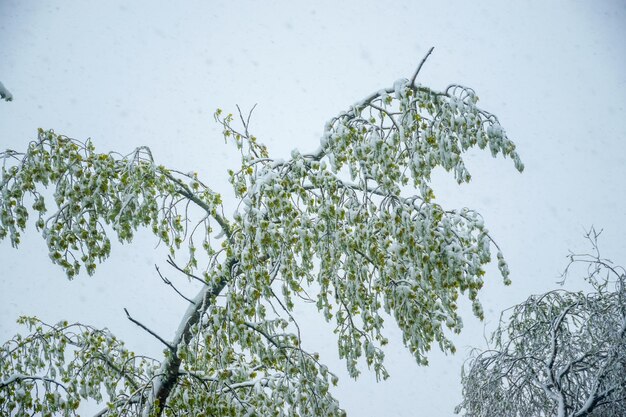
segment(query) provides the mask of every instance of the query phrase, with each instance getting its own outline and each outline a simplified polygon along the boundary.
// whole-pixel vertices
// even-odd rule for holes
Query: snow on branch
[[[38,216],[36,225],[46,240],[52,261],[64,268],[71,279],[84,267],[89,274],[110,254],[110,233],[123,242],[131,241],[137,228],[148,227],[170,251],[169,264],[186,277],[203,285],[195,297],[184,297],[189,304],[170,343],[131,317],[127,317],[167,345],[162,361],[138,368],[111,360],[107,371],[89,368],[76,378],[78,384],[94,380],[86,395],[70,396],[72,401],[95,396],[100,383],[122,391],[109,399],[111,409],[154,417],[173,410],[220,415],[342,416],[344,412],[330,390],[338,381],[315,353],[305,351],[295,313],[295,302],[313,302],[325,319],[334,324],[339,355],[345,360],[351,376],[358,377],[364,363],[380,380],[389,377],[384,365],[384,348],[389,343],[383,332],[384,313],[392,315],[402,332],[404,343],[420,365],[428,364],[427,353],[434,344],[447,353],[456,351],[449,334],[463,329],[457,303],[459,296],[467,296],[477,317],[484,317],[478,294],[482,286],[493,241],[479,213],[469,209],[444,208],[435,202],[429,179],[437,166],[451,172],[460,184],[471,180],[462,158],[470,147],[489,148],[492,155],[510,157],[520,172],[524,167],[496,117],[477,106],[478,98],[472,89],[452,84],[441,93],[414,82],[431,49],[410,80],[403,79],[364,98],[326,123],[320,145],[313,153],[293,150],[288,160],[275,160],[250,131],[250,116],[238,109],[239,119],[218,110],[214,117],[222,126],[225,139],[234,144],[241,156],[241,165],[229,170],[229,179],[239,203],[233,216],[224,215],[221,197],[194,174],[157,166],[149,149],[143,146],[126,155],[96,152],[90,140],[82,142],[43,129],[24,154],[8,151],[0,154],[3,165],[0,180],[0,239],[8,236],[17,247],[31,208]],[[508,284],[508,268],[499,249],[496,256],[503,281]],[[47,347],[28,339],[35,355],[45,354]],[[0,369],[0,379],[16,373],[12,363]],[[49,186],[54,193],[52,205],[45,199],[43,189]],[[182,249],[186,254],[186,264],[173,261]],[[57,369],[56,364],[44,364],[36,369]],[[157,270],[162,281],[183,295]],[[135,381],[120,388],[120,378]]]
[[[588,236],[594,250],[588,254],[571,254],[566,273],[570,273],[573,266],[582,265],[593,291],[589,293],[568,291],[561,289],[533,296],[504,313],[499,326],[492,336],[493,347],[483,352],[477,352],[465,367],[462,379],[464,400],[456,410],[467,415],[522,417],[532,415],[553,415],[561,417],[577,417],[591,415],[614,417],[626,415],[626,388],[623,383],[626,367],[626,331],[625,276],[624,269],[601,257],[597,245],[598,234],[592,229]]]

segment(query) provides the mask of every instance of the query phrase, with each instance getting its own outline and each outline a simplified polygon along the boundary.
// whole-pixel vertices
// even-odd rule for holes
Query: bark
[[[182,344],[186,346],[190,341],[192,337],[192,327],[198,323],[217,295],[224,289],[231,274],[232,269],[236,262],[236,258],[230,258],[225,263],[225,269],[219,281],[213,286],[206,286],[197,294],[188,308],[180,323],[177,331],[172,342],[174,349]],[[170,356],[166,357],[161,366],[160,375],[153,385],[152,393],[144,409],[143,416],[161,416],[167,402],[168,397],[178,381],[181,360],[177,355],[175,350]]]

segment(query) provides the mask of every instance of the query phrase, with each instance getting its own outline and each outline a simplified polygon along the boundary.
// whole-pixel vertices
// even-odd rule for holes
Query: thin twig
[[[207,284],[206,281],[195,275],[190,273],[191,272],[186,271],[175,263],[173,259],[169,254],[166,262],[180,272],[186,275],[190,278],[192,278],[205,285]]]
[[[414,86],[416,78],[425,62],[430,55],[433,51],[435,47],[431,47],[420,63],[416,71],[412,77],[410,81],[410,86]]]
[[[175,352],[175,347],[161,337],[156,333],[143,324],[132,317],[131,316],[126,308],[124,308],[124,310],[129,320],[137,325],[153,336],[165,345],[172,351]]]
[[[155,268],[158,274],[162,280],[166,285],[168,285],[173,288],[175,292],[188,302],[193,303],[193,301],[184,295],[175,287],[171,281],[162,275],[157,265],[155,265]]]

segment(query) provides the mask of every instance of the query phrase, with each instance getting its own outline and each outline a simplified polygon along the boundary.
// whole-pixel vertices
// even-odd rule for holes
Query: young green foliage
[[[0,351],[1,376],[0,383],[0,408],[4,415],[30,415],[34,413],[41,415],[75,415],[81,400],[88,399],[102,401],[105,393],[112,411],[123,403],[133,404],[139,401],[140,387],[148,383],[155,370],[155,362],[126,350],[123,344],[105,329],[99,330],[86,325],[61,322],[55,325],[48,325],[33,317],[21,317],[18,322],[27,326],[31,334],[25,337],[18,335],[3,345]],[[10,375],[6,375],[6,370],[11,370]]]
[[[111,244],[105,226],[110,226],[120,242],[130,242],[138,227],[150,227],[155,235],[170,248],[172,254],[179,248],[186,234],[187,214],[178,210],[187,203],[179,194],[193,191],[195,199],[204,204],[210,213],[221,204],[220,196],[201,186],[194,175],[184,176],[188,183],[174,176],[178,173],[154,164],[149,148],[143,147],[126,156],[96,153],[92,143],[89,139],[84,143],[40,129],[37,141],[31,142],[24,156],[11,150],[0,154],[4,161],[0,179],[0,240],[8,235],[13,246],[17,247],[29,216],[28,201],[32,201],[32,209],[39,215],[35,226],[41,231],[48,245],[50,259],[65,270],[69,278],[76,276],[83,265],[90,275],[95,271],[96,263],[104,260],[110,253]],[[46,218],[47,208],[45,190],[48,186],[54,188],[53,200],[56,208],[52,215]]]
[[[386,378],[383,348],[388,342],[383,333],[385,313],[392,316],[402,331],[404,342],[419,364],[427,364],[426,354],[434,342],[445,352],[455,351],[446,328],[458,333],[463,325],[456,308],[459,294],[467,294],[480,318],[483,310],[477,297],[490,256],[490,237],[479,214],[469,209],[448,210],[435,203],[429,183],[432,171],[438,167],[452,172],[459,183],[470,181],[461,154],[474,145],[511,158],[520,172],[524,168],[496,118],[478,107],[474,90],[454,85],[440,92],[404,80],[371,95],[327,123],[319,149],[309,154],[294,150],[289,160],[275,160],[248,130],[249,120],[241,116],[241,128],[236,127],[233,116],[215,113],[227,140],[234,141],[241,154],[241,167],[228,173],[240,205],[230,220],[222,213],[220,197],[196,178],[155,164],[147,147],[126,156],[96,153],[90,141],[83,143],[43,130],[24,155],[5,151],[0,186],[0,238],[8,235],[15,247],[26,224],[31,199],[52,258],[73,278],[84,264],[89,274],[110,252],[109,232],[113,231],[121,242],[130,241],[136,228],[147,226],[176,254],[184,242],[190,258],[180,267],[170,257],[169,264],[205,285],[192,300],[171,342],[158,337],[166,346],[163,360],[140,365],[131,353],[123,366],[89,367],[77,374],[65,365],[23,368],[8,359],[12,341],[0,350],[0,389],[29,392],[30,398],[58,392],[66,403],[10,400],[26,413],[39,408],[71,415],[82,394],[15,376],[43,371],[47,378],[69,374],[81,384],[90,382],[111,392],[104,415],[287,415],[292,416],[343,415],[329,388],[338,381],[315,354],[304,350],[293,308],[299,298],[314,302],[326,320],[334,322],[339,352],[353,378],[359,374],[359,361],[374,370],[378,378]],[[18,339],[34,355],[48,355],[49,345]],[[43,187],[53,187],[55,209],[48,219]],[[498,263],[505,282],[509,283],[507,265],[498,251]],[[202,214],[194,223],[191,206]],[[196,234],[203,242],[201,249],[194,244]],[[89,398],[100,399],[92,386]],[[136,386],[125,382],[129,372]],[[211,239],[212,227],[222,230]],[[64,327],[54,328],[55,334],[63,334]]]

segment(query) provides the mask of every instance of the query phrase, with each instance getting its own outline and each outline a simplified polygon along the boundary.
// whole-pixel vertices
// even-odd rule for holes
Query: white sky
[[[227,191],[226,169],[236,163],[235,154],[223,141],[211,115],[218,106],[228,111],[258,103],[251,128],[276,157],[287,156],[292,148],[316,149],[325,120],[366,95],[411,74],[430,45],[436,48],[419,76],[422,83],[441,90],[452,82],[474,87],[485,109],[497,115],[517,147],[527,169],[520,176],[509,161],[495,160],[479,152],[470,152],[467,164],[474,177],[472,184],[458,188],[447,174],[438,176],[434,186],[440,203],[450,208],[467,206],[479,210],[509,262],[514,285],[506,289],[492,267],[482,297],[490,331],[501,310],[535,293],[554,288],[569,249],[586,249],[582,233],[591,226],[604,230],[600,244],[606,256],[626,264],[626,108],[626,1],[476,1],[470,2],[398,1],[389,6],[380,1],[182,2],[133,1],[81,2],[0,0],[0,79],[14,95],[13,103],[0,102],[0,147],[24,150],[40,126],[77,138],[91,137],[100,151],[130,152],[139,145],[149,145],[159,162],[184,171],[196,169],[214,189]],[[20,314],[34,314],[52,323],[63,318],[109,327],[136,351],[158,355],[162,347],[124,318],[123,307],[166,337],[173,334],[185,306],[159,282],[152,265],[163,262],[163,252],[148,234],[141,234],[133,245],[115,246],[111,257],[92,278],[82,276],[71,282],[49,262],[42,238],[31,228],[18,252],[7,241],[0,243],[0,342],[19,330],[14,321]],[[350,380],[336,357],[335,343],[326,325],[304,310],[305,337],[342,379],[335,395],[352,416],[449,416],[460,399],[460,368],[469,346],[483,347],[484,325],[466,315],[464,333],[455,339],[460,352],[450,358],[433,351],[429,368],[418,368],[403,347],[397,330],[389,327],[392,342],[386,358],[391,380],[376,384],[373,374],[364,373],[357,382]]]

